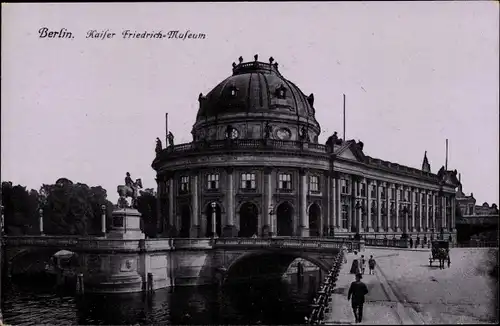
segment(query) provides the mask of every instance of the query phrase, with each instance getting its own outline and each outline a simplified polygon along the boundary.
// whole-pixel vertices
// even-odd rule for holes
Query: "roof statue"
[[[160,138],[157,137],[156,140],[156,146],[155,150],[156,154],[159,154],[162,150],[162,143],[160,139]]]

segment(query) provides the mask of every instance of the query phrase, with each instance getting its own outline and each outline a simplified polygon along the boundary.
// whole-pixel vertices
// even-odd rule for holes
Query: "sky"
[[[1,165],[1,179],[36,189],[61,177],[93,186],[100,185],[107,189],[109,200],[117,201],[116,186],[122,184],[127,170],[134,179],[141,177],[145,188],[156,187],[155,172],[152,168],[156,137],[165,138],[165,113],[169,114],[169,129],[175,136],[175,144],[192,141],[190,132],[198,109],[198,93],[205,94],[231,74],[231,64],[241,56],[248,62],[258,53],[262,62],[272,55],[279,64],[279,71],[307,94],[314,93],[316,117],[322,127],[321,144],[335,131],[342,135],[342,94],[346,94],[346,138],[363,141],[366,155],[421,169],[425,150],[434,173],[445,163],[445,139],[449,140],[448,169],[459,170],[465,193],[473,192],[478,204],[499,202],[499,2],[473,2],[370,2],[206,3],[128,3],[2,4]],[[125,30],[147,32],[180,30],[206,34],[206,39],[123,39],[121,33]],[[39,38],[39,30],[44,27],[56,31],[65,28],[74,38]],[[89,30],[108,30],[117,34],[109,40],[86,38]]]

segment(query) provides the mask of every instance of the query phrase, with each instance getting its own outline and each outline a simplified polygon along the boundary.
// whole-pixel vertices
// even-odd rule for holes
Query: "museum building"
[[[159,229],[162,234],[181,237],[244,237],[261,236],[350,237],[358,233],[362,236],[371,237],[440,236],[456,238],[455,219],[455,190],[458,186],[457,171],[446,171],[443,166],[437,174],[432,173],[426,154],[420,169],[400,165],[367,156],[363,153],[363,142],[339,138],[335,132],[324,144],[317,143],[321,128],[315,117],[314,94],[306,95],[292,82],[280,74],[277,62],[271,57],[268,62],[260,62],[256,54],[254,61],[233,63],[232,75],[221,82],[205,95],[200,93],[198,98],[199,110],[192,131],[193,140],[189,143],[175,145],[173,135],[167,130],[167,146],[163,149],[159,139],[152,167],[157,172],[159,216]]]

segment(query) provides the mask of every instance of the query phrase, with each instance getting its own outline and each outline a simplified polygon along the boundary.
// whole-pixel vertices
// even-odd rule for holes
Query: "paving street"
[[[430,250],[411,250],[377,249],[367,248],[363,253],[367,259],[373,254],[377,262],[376,275],[367,275],[367,269],[362,281],[366,283],[369,289],[364,309],[363,324],[428,324],[493,323],[496,319],[495,309],[497,286],[489,274],[496,256],[489,253],[489,248],[452,248],[450,253],[451,267],[440,270],[436,261],[431,268],[429,265]],[[354,280],[354,275],[348,274],[354,254],[349,254],[347,264],[343,265],[332,301],[329,314],[325,319],[326,324],[345,323],[355,323],[350,304],[347,300],[348,285]]]

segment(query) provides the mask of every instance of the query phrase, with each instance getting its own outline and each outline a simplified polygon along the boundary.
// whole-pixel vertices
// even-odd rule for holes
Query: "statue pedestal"
[[[86,258],[88,274],[86,278],[86,291],[93,293],[127,293],[140,292],[144,289],[145,276],[143,272],[141,256],[139,250],[140,244],[140,240],[145,239],[145,235],[140,228],[140,221],[141,215],[136,209],[128,208],[123,208],[113,211],[112,216],[113,220],[111,229],[106,238],[110,251],[88,254]]]
[[[145,235],[140,228],[141,215],[136,209],[130,208],[124,208],[113,211],[112,216],[112,224],[111,229],[107,236],[108,239],[125,239],[136,240],[145,239]]]

